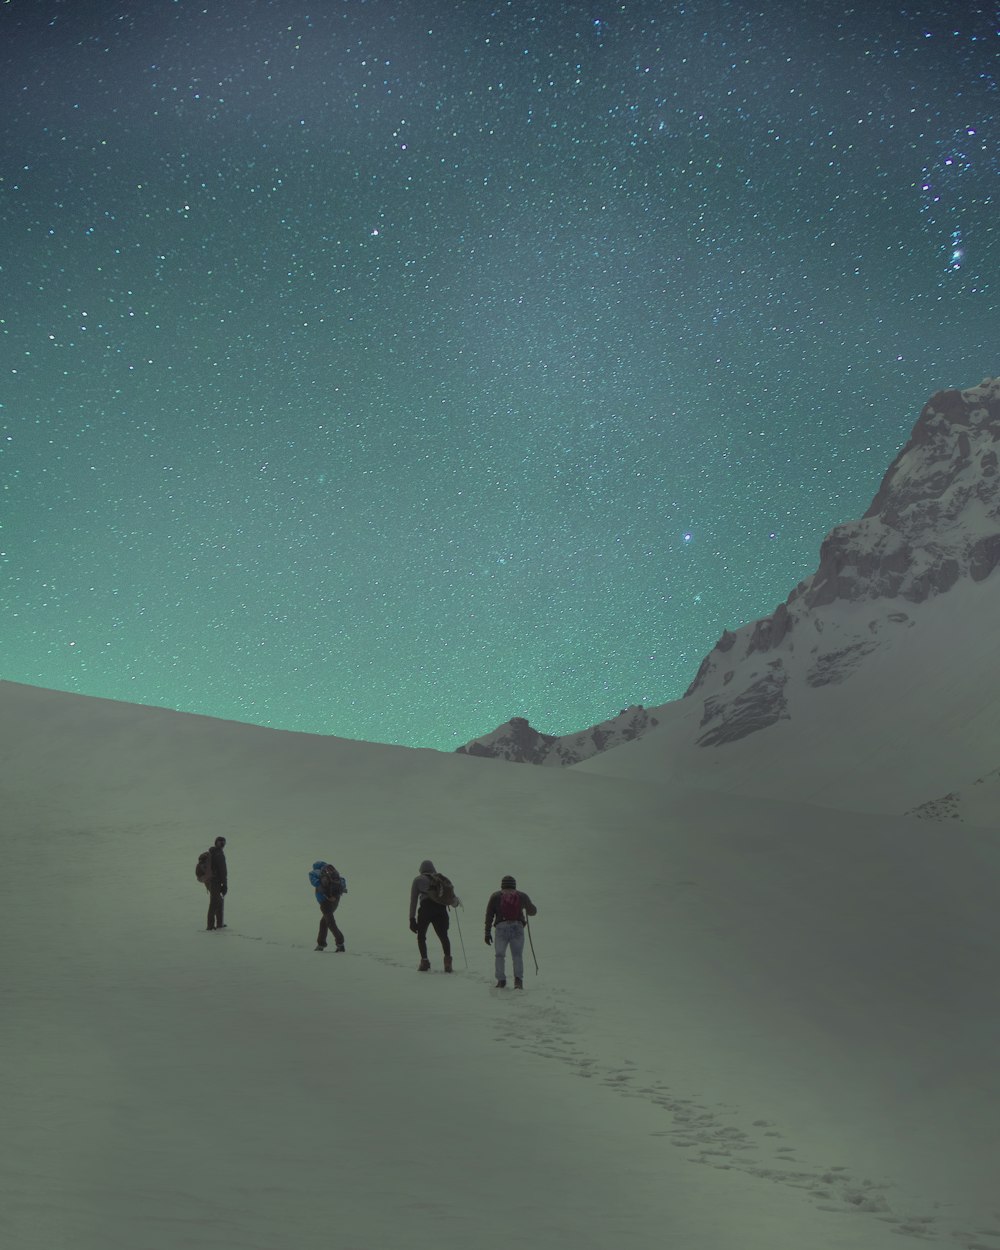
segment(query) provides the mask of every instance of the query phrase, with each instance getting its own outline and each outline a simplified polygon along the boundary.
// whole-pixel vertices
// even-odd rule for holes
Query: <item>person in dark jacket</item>
[[[321,910],[321,918],[315,951],[322,951],[326,949],[328,932],[333,934],[336,952],[341,953],[345,952],[345,939],[335,920],[334,915],[345,889],[344,880],[333,865],[325,861],[315,861],[309,875],[309,879],[314,888],[315,896]]]
[[[485,920],[485,941],[487,945],[494,944],[495,956],[496,988],[504,988],[506,984],[505,956],[508,948],[511,952],[516,989],[523,989],[523,951],[527,916],[537,915],[537,909],[523,890],[518,890],[515,878],[511,876],[503,876],[500,890],[492,893],[487,906]]]
[[[228,891],[228,876],[225,852],[226,838],[221,836],[216,838],[214,844],[210,849],[210,865],[208,877],[205,883],[209,893],[209,904],[207,918],[207,927],[209,931],[222,929],[225,925],[223,921],[224,904],[223,900]]]
[[[444,960],[444,971],[449,974],[454,970],[449,935],[450,920],[448,906],[458,906],[460,901],[456,896],[449,905],[438,901],[433,897],[435,883],[433,877],[437,871],[432,861],[425,860],[420,863],[420,872],[412,881],[409,908],[409,928],[416,935],[420,960],[418,970],[427,972],[431,968],[426,940],[428,928],[432,927],[441,943]]]

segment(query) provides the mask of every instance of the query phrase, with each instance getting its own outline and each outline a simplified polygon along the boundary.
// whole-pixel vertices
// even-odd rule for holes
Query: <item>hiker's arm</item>
[[[537,914],[537,909],[528,896],[522,892],[521,895],[521,900],[527,916],[533,916]]]
[[[419,895],[418,883],[420,879],[419,877],[413,880],[411,887],[409,910],[409,920],[414,923],[415,921]]]

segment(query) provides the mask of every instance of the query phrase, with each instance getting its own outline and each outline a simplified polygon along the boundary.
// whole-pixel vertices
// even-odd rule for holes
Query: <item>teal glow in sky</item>
[[[563,3],[393,0],[89,3],[84,0],[15,0],[0,8],[0,456],[4,679],[337,736],[451,749],[517,714],[550,734],[580,730],[630,705],[678,698],[723,630],[768,613],[816,566],[820,540],[834,524],[860,516],[930,393],[1000,372],[998,325],[1000,104],[995,4]]]

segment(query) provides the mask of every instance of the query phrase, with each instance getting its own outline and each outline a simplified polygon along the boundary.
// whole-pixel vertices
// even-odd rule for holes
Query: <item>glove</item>
[[[409,921],[409,928],[412,933],[418,933],[418,927],[416,919],[411,917]]]
[[[491,933],[485,933],[485,944],[492,945],[492,941],[493,941]]]
[[[228,891],[228,887],[227,886],[223,886],[220,891],[220,892],[222,896],[226,896]]]

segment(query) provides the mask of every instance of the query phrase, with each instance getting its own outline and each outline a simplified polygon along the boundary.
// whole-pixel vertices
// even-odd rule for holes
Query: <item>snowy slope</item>
[[[1000,849],[991,832],[727,796],[553,769],[505,769],[483,760],[272,731],[0,683],[5,822],[0,894],[5,960],[1,1243],[23,1250],[313,1250],[320,1247],[507,1248],[512,1235],[538,1249],[674,1246],[690,1250],[887,1250],[908,1244],[971,1249],[1000,1246],[996,964],[1000,949]],[[405,912],[410,880],[426,854],[451,874],[465,902],[456,976],[420,975]],[[512,871],[539,904],[525,993],[493,991],[480,920],[486,897]],[[314,954],[316,915],[305,873],[315,856],[334,858],[351,883],[340,914],[348,954]],[[195,857],[218,831],[227,835],[231,882],[225,933],[204,933],[205,892],[192,880]]]

